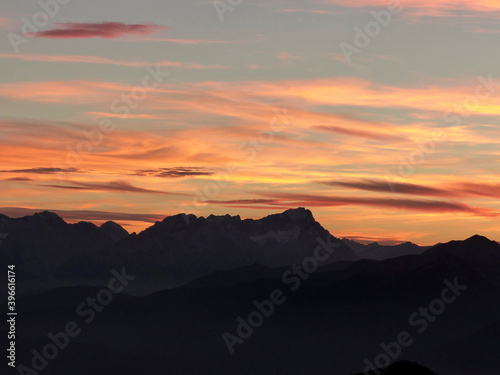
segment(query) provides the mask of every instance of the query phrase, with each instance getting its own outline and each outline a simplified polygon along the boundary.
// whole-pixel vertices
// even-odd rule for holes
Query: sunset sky
[[[115,220],[130,231],[139,231],[168,215],[184,212],[202,216],[226,214],[257,218],[300,206],[309,208],[319,222],[335,236],[390,243],[408,240],[425,245],[468,237],[476,233],[500,241],[500,123],[500,2],[496,0],[410,0],[399,3],[377,0],[316,0],[306,1],[250,0],[218,2],[201,0],[62,0],[30,1],[4,1],[0,7],[0,188],[0,213],[16,217],[47,209],[55,211],[69,222]]]

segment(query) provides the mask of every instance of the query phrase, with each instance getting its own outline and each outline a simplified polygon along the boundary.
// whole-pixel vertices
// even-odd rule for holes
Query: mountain
[[[134,272],[145,275],[143,282],[152,286],[170,287],[179,285],[216,271],[222,271],[257,264],[271,268],[286,266],[296,263],[301,263],[304,259],[313,255],[316,248],[326,242],[336,246],[335,251],[321,263],[326,264],[338,261],[352,261],[358,259],[353,251],[334,237],[315,220],[311,212],[303,208],[297,208],[256,220],[250,219],[243,220],[238,216],[219,216],[197,217],[193,215],[177,215],[168,217],[135,236],[130,236],[116,244],[110,252],[113,257],[112,263],[128,265]]]
[[[468,261],[471,260],[477,263],[478,262],[484,265],[492,264],[493,263],[497,265],[500,264],[500,245],[498,242],[490,240],[483,236],[475,235],[463,241],[451,241],[447,243],[437,245],[426,251],[424,255],[434,257],[443,256],[447,254],[452,254]]]
[[[466,260],[457,256],[467,240],[454,242],[444,255],[410,255],[381,261],[367,260],[331,263],[306,276],[295,291],[283,276],[292,266],[274,269],[253,265],[212,273],[186,285],[141,296],[125,296],[136,281],[146,276],[136,272],[137,279],[100,312],[91,324],[86,324],[76,312],[76,306],[90,297],[99,295],[100,288],[61,288],[25,297],[19,301],[19,313],[23,320],[17,329],[21,340],[18,349],[20,363],[30,363],[32,348],[40,349],[48,342],[47,333],[59,331],[69,320],[81,324],[82,332],[43,373],[60,374],[60,369],[73,364],[75,375],[84,374],[105,375],[110,371],[124,375],[140,373],[146,375],[167,371],[172,375],[195,374],[253,375],[353,374],[364,371],[366,360],[376,364],[376,358],[392,349],[402,332],[407,332],[412,343],[398,349],[393,362],[381,375],[434,374],[412,362],[424,364],[440,375],[497,375],[500,361],[495,351],[499,346],[500,289],[483,270],[482,261]],[[230,353],[222,334],[226,333],[245,338],[234,344],[234,354]],[[265,318],[243,329],[241,324],[255,318],[264,304],[267,310]],[[281,303],[269,307],[270,293],[280,289],[284,297]],[[475,252],[479,260],[483,249],[477,248]]]
[[[447,243],[436,245],[422,254],[423,256],[435,259],[452,256],[456,257],[474,266],[475,270],[480,270],[487,277],[498,285],[500,285],[500,244],[485,237],[479,235],[475,235],[463,241],[451,241]]]
[[[107,221],[100,226],[100,230],[105,234],[111,239],[115,241],[123,239],[127,237],[128,237],[129,233],[122,227],[118,224],[113,222],[114,221]]]
[[[432,247],[430,246],[420,246],[411,242],[407,242],[396,245],[381,245],[376,242],[369,244],[362,244],[352,240],[343,238],[341,241],[351,248],[360,259],[367,259],[382,260],[407,255],[413,255],[420,254]]]
[[[238,216],[216,216],[200,217],[182,214],[168,217],[138,234],[129,234],[116,223],[108,222],[99,227],[89,223],[68,224],[55,213],[45,212],[17,219],[4,218],[0,223],[0,231],[8,236],[0,245],[0,253],[5,262],[14,263],[26,270],[24,280],[38,287],[64,285],[78,285],[84,282],[90,285],[97,285],[107,277],[109,270],[120,265],[142,275],[141,282],[158,289],[179,285],[216,271],[229,270],[254,264],[274,268],[302,262],[306,258],[313,255],[316,248],[327,242],[337,248],[321,263],[326,264],[338,261],[352,261],[358,259],[353,251],[334,237],[316,221],[309,210],[297,208],[256,220],[248,219],[243,220]]]
[[[46,211],[29,216],[13,219],[3,216],[0,222],[0,230],[4,238],[0,245],[0,252],[8,261],[16,263],[26,269],[29,274],[37,269],[41,272],[50,272],[54,267],[62,265],[73,257],[83,254],[98,251],[102,251],[112,245],[115,241],[109,229],[111,225],[99,227],[91,223],[85,222],[80,222],[76,224],[68,224],[55,213]],[[119,226],[123,230],[119,225],[112,223],[115,232]]]
[[[243,220],[237,216],[170,216],[139,234],[125,235],[116,225],[106,225],[106,230],[89,223],[67,224],[55,214],[43,213],[19,219],[0,217],[0,232],[7,235],[0,244],[0,256],[15,257],[23,276],[18,277],[18,311],[23,323],[16,326],[18,362],[26,365],[31,364],[33,347],[40,351],[49,342],[48,333],[60,332],[70,320],[78,323],[83,331],[42,371],[47,375],[64,373],[71,366],[73,374],[155,374],[167,371],[171,375],[197,374],[252,375],[354,374],[364,370],[367,361],[374,363],[389,350],[393,361],[380,375],[434,374],[413,362],[423,363],[441,375],[498,375],[500,359],[496,352],[500,344],[500,286],[498,282],[500,249],[497,243],[481,236],[437,245],[421,254],[406,255],[383,260],[357,259],[355,253],[316,222],[310,211],[301,208],[255,220]],[[110,301],[106,296],[112,269],[120,270],[124,267],[135,279]],[[305,272],[304,261],[323,248],[329,238],[333,253],[310,271]],[[99,304],[91,324],[85,321],[78,307],[96,297]],[[409,345],[394,347],[402,333],[407,333]],[[38,261],[44,273],[38,275],[33,267]],[[282,296],[280,302],[271,303],[277,290]],[[240,339],[228,344],[226,333]],[[0,329],[2,335],[7,334],[3,325]],[[37,291],[39,285],[48,290]],[[66,254],[63,262],[57,257]]]

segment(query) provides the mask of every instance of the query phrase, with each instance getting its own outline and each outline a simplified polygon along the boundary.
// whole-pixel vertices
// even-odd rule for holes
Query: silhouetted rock
[[[411,242],[407,242],[396,245],[381,245],[376,242],[369,244],[361,244],[353,240],[347,239],[342,239],[342,242],[349,246],[356,254],[361,259],[368,259],[381,260],[393,258],[408,255],[414,255],[421,254],[432,247],[430,246],[420,246]]]
[[[129,234],[125,229],[118,224],[112,221],[107,221],[107,222],[101,225],[100,228],[103,233],[104,233],[110,238],[115,241],[120,240],[126,238]]]

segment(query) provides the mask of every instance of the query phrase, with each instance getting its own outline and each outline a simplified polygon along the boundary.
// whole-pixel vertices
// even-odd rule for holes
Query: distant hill
[[[500,289],[483,269],[482,261],[465,260],[457,256],[465,241],[454,242],[443,254],[411,255],[379,261],[369,260],[333,263],[310,275],[295,292],[281,278],[290,267],[273,269],[254,265],[209,274],[187,285],[142,296],[119,295],[90,325],[82,324],[83,332],[43,373],[59,375],[62,368],[73,365],[75,374],[107,375],[111,371],[122,375],[168,373],[172,375],[197,374],[273,375],[282,373],[296,375],[356,374],[363,370],[365,358],[373,361],[383,350],[380,344],[393,342],[401,331],[407,331],[413,340],[411,345],[402,349],[399,358],[410,362],[397,362],[381,371],[381,375],[430,375],[435,373],[411,362],[419,362],[441,375],[498,375],[500,359],[496,352],[499,346]],[[98,293],[99,288],[70,287],[57,289],[19,299],[19,312],[23,320],[19,327],[19,361],[29,364],[31,348],[41,348],[48,332],[58,330],[69,320],[83,321],[74,313],[78,302]],[[236,345],[234,354],[230,354],[222,336],[225,331],[237,335],[238,316],[246,320],[256,308],[254,301],[265,301],[274,289],[281,289],[287,301],[274,307],[274,313],[263,321],[243,343]],[[438,314],[430,312],[432,320],[423,332],[418,331],[422,323],[412,324],[408,318],[424,307],[428,308],[443,292],[446,280],[466,287],[456,299],[445,304],[445,309]],[[474,250],[479,260],[483,250],[479,247]]]
[[[369,244],[362,244],[350,239],[344,239],[341,241],[351,248],[360,259],[367,259],[382,260],[401,256],[422,254],[432,246],[420,246],[411,242],[407,242],[396,245],[381,245],[376,242]]]

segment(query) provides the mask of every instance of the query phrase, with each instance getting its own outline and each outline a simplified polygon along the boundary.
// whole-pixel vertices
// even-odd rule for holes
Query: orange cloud
[[[83,63],[92,64],[115,65],[133,67],[141,67],[156,66],[180,68],[191,69],[223,69],[227,67],[220,65],[206,65],[200,64],[169,61],[164,60],[159,62],[135,61],[127,61],[115,60],[96,56],[74,55],[43,55],[9,54],[0,54],[0,58],[11,59],[25,61],[53,62],[58,63]]]
[[[279,59],[286,62],[294,60],[302,60],[303,58],[304,57],[294,55],[288,52],[284,51],[277,53],[278,60]]]
[[[386,193],[392,193],[424,196],[445,197],[486,197],[497,198],[500,194],[500,183],[475,183],[471,182],[449,183],[442,186],[436,187],[427,186],[419,184],[403,182],[397,182],[365,179],[357,181],[322,181],[321,183],[326,185],[351,189],[368,191]]]
[[[126,192],[139,193],[154,194],[177,195],[187,195],[169,192],[148,189],[137,187],[133,185],[127,181],[119,180],[114,181],[100,182],[69,181],[63,181],[67,184],[64,185],[60,184],[45,184],[41,186],[63,189],[87,190],[96,191],[108,191],[126,193]]]
[[[453,85],[449,81],[432,84],[421,84],[414,87],[385,85],[356,78],[333,78],[317,80],[224,82],[203,82],[191,84],[164,84],[155,89],[147,99],[148,108],[181,109],[239,117],[244,113],[247,119],[261,120],[263,112],[271,113],[277,107],[301,108],[297,115],[304,114],[314,106],[353,106],[371,108],[403,108],[427,112],[432,111],[444,113],[456,111],[457,113],[491,115],[500,113],[498,102],[500,95],[500,83],[493,79],[486,85],[489,79],[483,78],[474,80],[470,79],[467,84]],[[0,96],[14,99],[43,102],[96,101],[101,98],[115,99],[117,94],[130,92],[135,86],[109,82],[75,81],[55,81],[51,82],[25,82],[0,84]],[[323,120],[337,116],[313,111],[310,115]],[[273,99],[274,105],[265,104]]]
[[[460,12],[479,12],[481,16],[494,17],[499,15],[495,13],[500,11],[500,3],[495,0],[483,0],[481,1],[467,0],[458,1],[454,0],[428,0],[416,1],[418,0],[389,2],[386,0],[359,0],[355,1],[345,0],[320,0],[321,3],[351,8],[376,8],[380,7],[387,8],[388,4],[400,4],[403,8],[403,12],[418,16],[447,17],[455,17],[460,15]]]
[[[294,206],[316,207],[317,206],[332,207],[350,205],[372,206],[377,207],[408,210],[435,213],[449,213],[458,212],[471,214],[476,216],[493,217],[498,217],[500,214],[496,212],[492,209],[488,209],[471,207],[463,203],[455,202],[428,200],[399,199],[372,197],[329,196],[308,194],[284,193],[275,192],[273,193],[260,193],[260,195],[276,199],[274,204]]]

